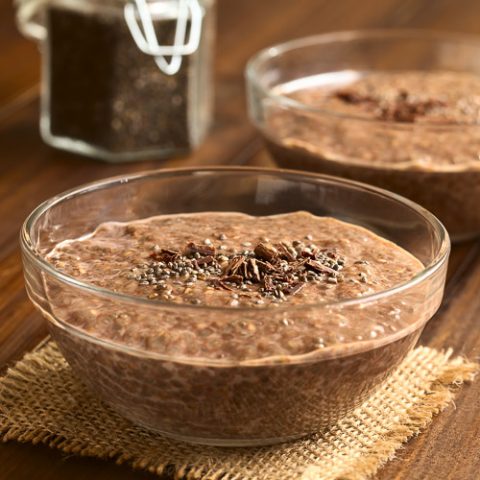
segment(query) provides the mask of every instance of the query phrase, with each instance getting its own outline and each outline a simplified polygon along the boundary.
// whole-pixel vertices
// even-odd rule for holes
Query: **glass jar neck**
[[[46,34],[45,23],[43,14],[46,8],[54,6],[73,10],[86,13],[115,13],[123,15],[124,8],[129,4],[135,4],[135,0],[16,0],[17,10],[17,23],[20,30],[25,36],[41,42],[46,38]],[[175,11],[175,6],[178,5],[179,0],[144,0],[151,12],[152,18],[157,19],[161,14],[164,18],[175,18],[173,13],[168,17],[169,13]],[[199,5],[206,11],[215,5],[215,0],[197,0]]]

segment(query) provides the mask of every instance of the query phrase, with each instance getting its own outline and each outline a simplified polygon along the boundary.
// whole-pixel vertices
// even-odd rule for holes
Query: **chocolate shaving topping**
[[[260,271],[264,273],[269,273],[273,271],[274,269],[274,267],[269,262],[265,262],[261,260],[257,259],[256,262],[256,264],[259,270]]]
[[[174,250],[166,249],[162,249],[158,251],[154,251],[149,257],[157,261],[170,262],[172,261],[179,256],[179,252]]]
[[[272,277],[269,275],[265,275],[263,279],[263,286],[264,290],[268,292],[273,290],[275,286],[273,282]]]
[[[424,100],[414,99],[409,96],[407,92],[401,91],[394,102],[381,105],[379,111],[379,118],[383,120],[400,122],[413,123],[417,118],[425,115],[432,110],[445,105],[445,103],[437,99],[428,99]]]
[[[251,266],[251,276],[258,284],[261,280],[261,277],[259,269],[257,263],[256,259],[252,258],[250,258],[249,261],[249,266]]]
[[[209,264],[213,262],[214,262],[214,257],[210,255],[202,257],[201,257],[196,260],[197,265],[202,265]]]
[[[285,301],[288,296],[294,295],[301,291],[308,282],[323,282],[335,285],[338,273],[346,262],[333,250],[320,249],[312,244],[306,245],[301,241],[273,243],[260,242],[251,250],[245,250],[241,253],[227,254],[223,251],[217,253],[214,245],[189,242],[181,252],[173,249],[161,249],[157,246],[150,256],[150,263],[136,267],[134,276],[141,285],[150,285],[162,292],[168,292],[165,281],[172,278],[176,284],[182,279],[185,284],[192,285],[199,280],[206,280],[215,288],[247,294],[251,292],[267,297],[271,297],[273,301]],[[167,298],[172,298],[170,293],[162,293]],[[243,242],[244,245],[252,242]]]
[[[320,273],[327,273],[333,275],[337,272],[333,269],[327,266],[316,260],[308,259],[304,264],[306,267],[311,269]]]
[[[201,255],[208,256],[215,256],[216,251],[215,247],[211,245],[207,245],[197,244],[191,242],[186,245],[186,246],[184,250],[184,254],[187,256],[197,253]]]
[[[421,98],[411,95],[408,91],[400,89],[394,98],[390,98],[378,97],[356,91],[352,89],[337,90],[333,95],[343,102],[355,105],[364,104],[366,108],[374,111],[376,116],[379,120],[399,122],[402,123],[411,123],[415,122],[417,118],[426,115],[431,111],[438,108],[444,107],[446,103],[440,99],[430,98]]]
[[[264,260],[269,261],[273,260],[278,257],[278,252],[276,248],[269,244],[263,243],[258,243],[254,250],[255,255],[259,258]]]
[[[244,261],[239,269],[239,274],[240,272],[244,279],[250,279],[251,275],[248,265],[245,260]],[[240,271],[241,269],[241,273]]]
[[[297,293],[302,289],[304,288],[306,284],[302,282],[298,282],[298,283],[293,284],[282,291],[285,293],[291,295],[293,295]]]
[[[224,273],[226,275],[236,274],[236,273],[244,263],[245,261],[245,257],[241,255],[232,258],[229,263],[226,267]]]
[[[373,97],[368,95],[362,94],[353,90],[343,89],[345,90],[339,90],[335,92],[335,96],[339,99],[347,103],[353,104],[370,103],[374,103],[377,101]]]
[[[279,245],[279,251],[280,257],[292,262],[296,260],[297,254],[297,253],[294,248],[289,246],[289,245],[282,241]]]

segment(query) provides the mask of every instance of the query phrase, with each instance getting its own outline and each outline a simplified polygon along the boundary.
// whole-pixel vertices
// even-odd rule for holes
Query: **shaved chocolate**
[[[305,283],[301,282],[297,282],[297,283],[291,285],[285,289],[284,290],[283,292],[289,294],[289,295],[293,295],[297,293],[302,289],[305,287]]]
[[[296,256],[289,247],[285,242],[283,242],[278,245],[279,256],[289,261],[293,261],[296,260]]]
[[[257,263],[258,262],[254,259],[249,259],[249,264],[251,267],[252,276],[256,282],[260,282],[261,278],[259,269]]]
[[[215,260],[213,256],[209,255],[208,256],[200,257],[200,258],[196,260],[197,265],[201,265],[213,263]]]
[[[245,261],[245,257],[241,255],[232,258],[228,264],[224,271],[225,275],[236,274],[236,273],[244,263]]]
[[[171,262],[172,261],[177,257],[179,256],[179,252],[174,250],[166,249],[162,249],[159,251],[154,251],[149,257],[157,261],[167,262]]]
[[[136,273],[135,277],[140,285],[152,285],[157,290],[163,290],[165,279],[171,278],[180,283],[179,277],[188,285],[192,285],[198,280],[207,280],[215,288],[231,291],[256,292],[261,295],[274,297],[278,301],[285,301],[288,295],[293,295],[301,291],[306,283],[321,280],[331,284],[336,283],[337,272],[343,268],[344,262],[333,250],[320,249],[314,244],[306,245],[297,239],[291,242],[282,241],[275,244],[259,242],[252,251],[248,250],[227,254],[223,251],[219,254],[207,238],[202,245],[189,241],[180,254],[176,249],[162,249],[155,245],[154,251],[150,256],[151,262],[144,265],[140,274]],[[252,245],[252,242],[246,241],[240,245]]]
[[[375,103],[376,101],[372,96],[363,94],[354,90],[346,89],[341,90],[337,90],[334,94],[335,97],[347,103],[354,104],[354,105],[364,103]]]
[[[305,262],[306,267],[311,269],[320,273],[325,273],[333,275],[337,274],[335,270],[323,264],[316,260],[315,260],[310,259]]]
[[[263,279],[263,288],[268,292],[273,290],[274,288],[274,284],[271,276],[269,275],[265,275]]]
[[[265,262],[261,260],[257,259],[256,262],[257,265],[260,271],[263,272],[268,273],[273,271],[274,269],[274,267],[269,262]]]
[[[275,259],[278,255],[278,252],[276,248],[269,244],[265,243],[260,243],[255,247],[254,252],[259,258],[267,261],[271,261]]]
[[[210,256],[214,256],[216,252],[216,251],[215,247],[211,245],[207,245],[197,244],[193,242],[189,242],[191,243],[188,243],[184,250],[184,254],[188,256],[193,254],[198,253],[201,255]]]
[[[225,284],[223,280],[216,278],[218,279],[213,279],[211,283],[214,287],[222,289],[229,291],[235,291],[235,289]]]
[[[421,99],[414,96],[404,89],[400,89],[394,99],[388,99],[378,95],[374,96],[356,91],[352,88],[347,90],[338,90],[332,95],[336,98],[350,104],[356,105],[363,104],[374,112],[375,115],[379,120],[411,123],[415,122],[418,117],[422,117],[426,115],[431,111],[437,108],[446,106],[445,102],[437,98],[431,98]]]

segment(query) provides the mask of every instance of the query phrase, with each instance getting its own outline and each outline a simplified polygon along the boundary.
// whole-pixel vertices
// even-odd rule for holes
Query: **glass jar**
[[[18,12],[19,25],[22,32],[41,41],[43,62],[40,127],[43,140],[52,146],[109,161],[125,161],[172,156],[186,152],[198,145],[207,133],[212,118],[212,57],[215,26],[215,0],[21,0]]]

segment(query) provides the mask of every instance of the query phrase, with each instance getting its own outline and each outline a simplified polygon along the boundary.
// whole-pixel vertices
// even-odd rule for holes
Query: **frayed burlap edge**
[[[349,471],[344,472],[335,477],[325,477],[325,480],[364,480],[370,478],[376,474],[382,466],[395,457],[395,453],[410,439],[426,429],[436,415],[449,406],[453,402],[456,392],[463,383],[473,381],[479,369],[479,365],[459,357],[450,361],[442,368],[437,379],[429,385],[421,396],[418,404],[406,411],[406,423],[398,424],[373,445],[369,454],[356,459],[354,467]],[[318,467],[312,466],[307,469],[307,474],[301,480],[324,480],[319,474]],[[438,353],[448,359],[453,352],[449,351]]]
[[[39,351],[27,355],[0,380],[0,440],[43,444],[66,453],[114,460],[118,464],[124,464],[159,475],[167,471],[177,478],[213,480],[268,480],[277,478],[311,480],[365,480],[375,474],[407,440],[427,427],[433,417],[450,404],[459,385],[474,378],[478,365],[461,358],[450,359],[451,351],[440,352],[424,347],[416,348],[385,385],[351,415],[341,421],[327,433],[288,444],[258,449],[223,449],[195,446],[174,442],[131,425],[94,399],[74,377],[54,344],[50,343]],[[41,371],[51,373],[50,377],[58,379],[48,387],[57,389],[59,398],[76,401],[86,396],[85,406],[93,404],[92,411],[106,422],[105,426],[92,425],[93,417],[88,415],[79,419],[73,428],[65,430],[64,418],[56,419],[62,412],[63,404],[47,411],[42,406],[42,398],[37,398],[35,405],[19,405],[31,387],[43,387],[36,382]],[[375,417],[385,409],[391,408],[388,397],[398,394],[398,382],[416,373],[423,375],[418,385],[410,379],[404,400],[405,408],[395,411],[396,420],[386,428],[375,425]],[[342,446],[350,446],[360,436],[360,445],[348,456]],[[46,388],[45,398],[51,398],[53,391]],[[114,427],[111,438],[102,438]],[[62,382],[57,373],[68,379]],[[62,383],[72,382],[64,388]]]

